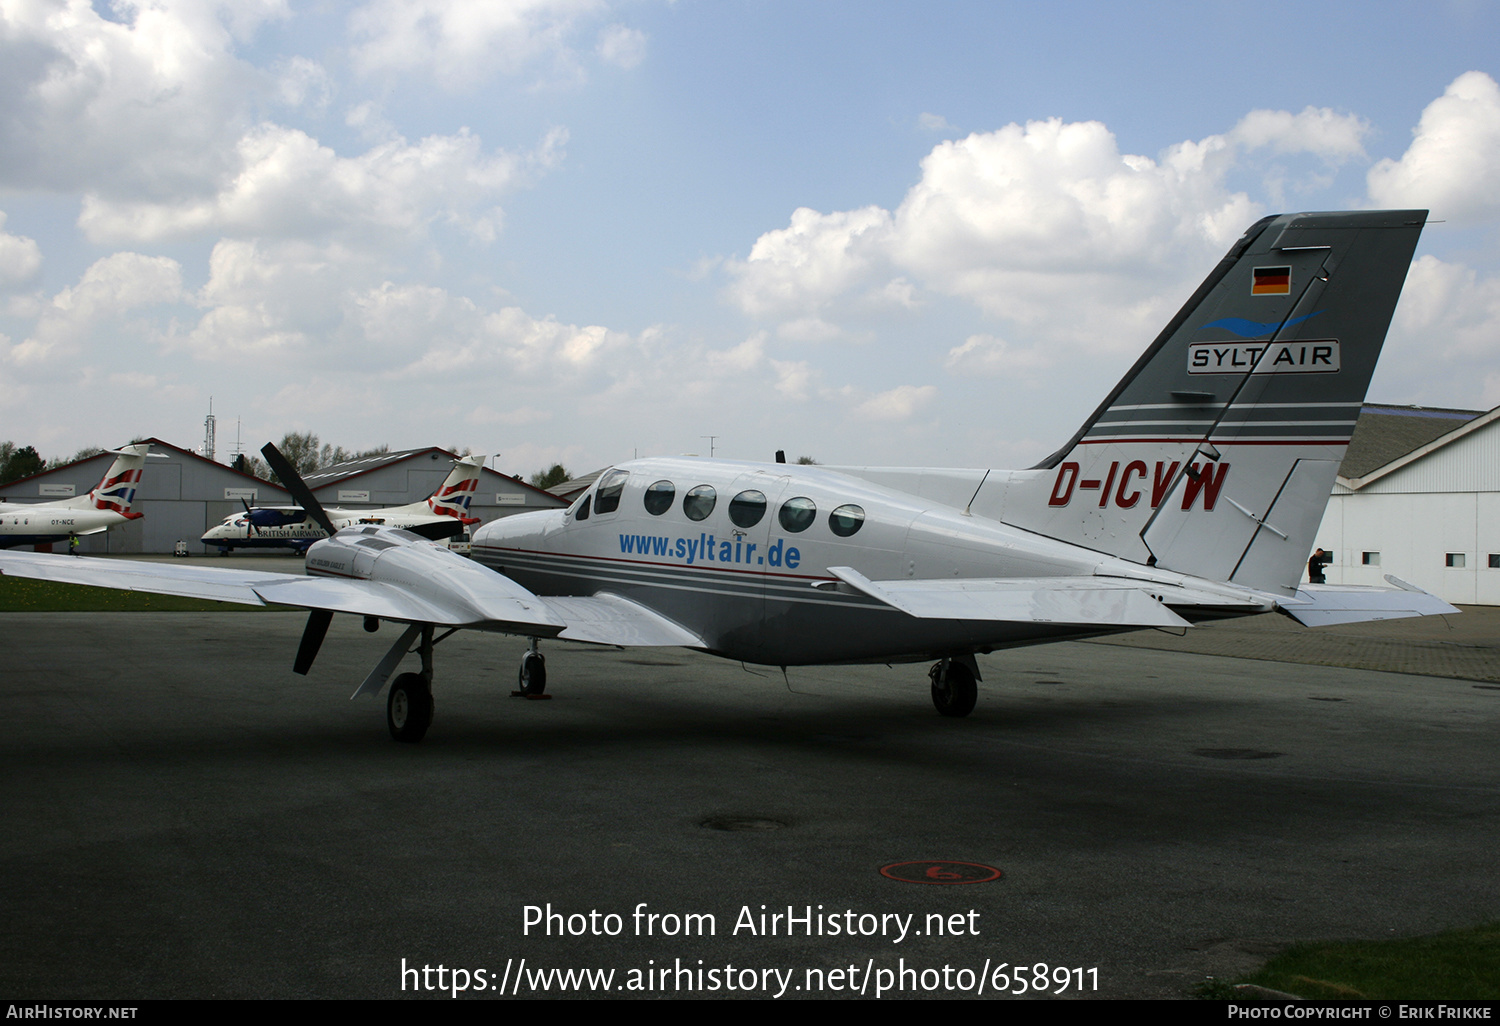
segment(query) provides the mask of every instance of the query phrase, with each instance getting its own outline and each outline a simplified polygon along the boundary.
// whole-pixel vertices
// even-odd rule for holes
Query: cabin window
[[[702,521],[712,513],[716,503],[716,490],[711,486],[705,484],[696,486],[687,492],[684,498],[683,507],[684,514],[692,521]]]
[[[837,537],[850,537],[860,529],[864,521],[864,511],[859,505],[847,504],[837,508],[830,513],[829,520],[829,527]]]
[[[621,470],[615,470],[604,477],[597,490],[595,502],[595,512],[602,514],[613,513],[618,509],[624,486],[628,477],[628,472]]]
[[[647,487],[644,497],[644,505],[648,513],[655,516],[659,516],[665,513],[672,505],[675,498],[675,487],[672,482],[665,480],[659,480]]]
[[[1491,568],[1500,569],[1500,553],[1490,553],[1488,556],[1488,567]]]
[[[808,497],[795,497],[782,504],[778,516],[782,528],[790,533],[798,533],[804,531],[814,523],[816,515],[816,504]]]
[[[729,516],[732,523],[741,528],[748,528],[757,524],[764,516],[767,505],[767,499],[763,492],[756,490],[747,490],[741,492],[732,499],[729,506]]]
[[[575,520],[580,521],[586,520],[590,517],[592,496],[586,495],[578,507],[575,516]]]
[[[1362,565],[1379,567],[1381,564],[1381,553],[1378,551],[1363,551],[1361,560]]]
[[[1466,553],[1450,553],[1446,553],[1445,565],[1450,568],[1464,568],[1466,565]]]

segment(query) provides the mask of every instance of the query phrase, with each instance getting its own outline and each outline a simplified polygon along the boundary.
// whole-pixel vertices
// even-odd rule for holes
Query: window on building
[[[1361,563],[1367,566],[1375,566],[1377,567],[1381,565],[1381,553],[1378,551],[1363,551]]]
[[[1500,568],[1500,553],[1490,553],[1488,556],[1488,568]]]
[[[1466,553],[1446,553],[1446,566],[1450,568],[1464,568],[1466,565]]]

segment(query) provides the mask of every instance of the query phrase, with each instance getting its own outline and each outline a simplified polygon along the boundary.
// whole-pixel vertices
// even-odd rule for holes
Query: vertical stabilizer
[[[142,475],[146,457],[150,449],[149,442],[124,446],[117,450],[107,450],[117,456],[100,482],[87,495],[59,504],[71,508],[107,510],[123,514],[130,512]]]
[[[471,455],[454,461],[453,468],[442,484],[425,500],[407,507],[413,512],[429,512],[438,516],[453,517],[464,523],[476,523],[478,518],[471,518],[468,513],[470,504],[477,491],[479,478],[486,455]]]
[[[1295,589],[1368,387],[1427,212],[1406,210],[1292,214],[1266,218],[1245,233],[1068,445],[1016,484],[1004,502],[1006,521],[1118,556],[1200,576],[1288,594]]]

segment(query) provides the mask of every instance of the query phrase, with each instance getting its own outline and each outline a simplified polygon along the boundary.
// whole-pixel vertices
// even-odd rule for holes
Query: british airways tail
[[[88,494],[57,504],[67,508],[109,510],[132,518],[141,516],[130,512],[142,475],[150,444],[142,443],[124,446],[117,450],[108,450],[117,456],[98,484]]]
[[[1000,518],[1017,526],[1149,565],[1288,596],[1294,594],[1368,387],[1427,212],[1404,210],[1293,214],[1268,217],[1250,227],[1067,445],[1031,471],[1009,477]]]
[[[463,524],[479,523],[478,518],[470,517],[468,513],[470,504],[477,491],[479,478],[486,455],[472,455],[455,460],[453,467],[446,479],[427,499],[401,507],[396,507],[383,512],[390,513],[423,513],[454,518]]]

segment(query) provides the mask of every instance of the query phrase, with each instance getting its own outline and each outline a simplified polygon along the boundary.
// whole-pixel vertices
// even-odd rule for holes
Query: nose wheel
[[[974,674],[964,663],[951,659],[944,659],[933,665],[929,672],[932,700],[938,712],[945,716],[959,718],[966,717],[974,708],[977,698],[977,686]]]
[[[546,699],[551,697],[545,694],[546,678],[545,658],[537,649],[533,639],[533,647],[522,656],[519,673],[519,689],[512,692],[512,697],[524,697],[530,699]]]

